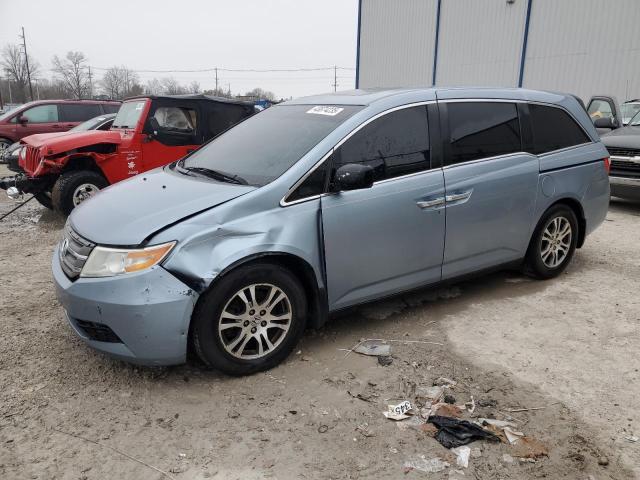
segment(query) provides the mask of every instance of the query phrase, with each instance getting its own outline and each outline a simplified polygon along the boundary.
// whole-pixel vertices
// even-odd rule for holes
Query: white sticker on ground
[[[322,115],[335,116],[345,109],[344,108],[332,106],[315,106],[305,113],[312,114],[317,114]]]

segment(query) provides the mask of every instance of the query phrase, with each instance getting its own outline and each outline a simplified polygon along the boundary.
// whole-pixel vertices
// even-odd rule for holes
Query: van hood
[[[628,127],[620,128],[602,136],[601,139],[604,145],[609,147],[628,148],[633,148],[637,149],[640,148],[640,127],[634,126],[630,126]]]
[[[187,176],[160,168],[147,172],[104,189],[92,198],[79,205],[71,214],[69,221],[74,230],[83,237],[97,244],[113,246],[136,246],[161,229],[182,219],[226,202],[256,189],[256,187],[223,183],[197,177]]]
[[[120,144],[122,141],[121,131],[117,130],[99,131],[101,130],[89,130],[91,131],[57,133],[51,134],[36,134],[28,136],[22,139],[23,143],[36,148],[45,147],[44,155],[54,155],[75,149],[97,144]]]

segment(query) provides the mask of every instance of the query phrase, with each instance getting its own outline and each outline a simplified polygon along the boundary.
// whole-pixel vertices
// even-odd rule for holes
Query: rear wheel
[[[0,138],[0,158],[2,158],[5,150],[10,146],[11,146],[13,142],[11,140],[4,138]]]
[[[568,266],[575,252],[578,236],[578,222],[575,214],[572,209],[565,205],[560,204],[552,207],[544,214],[535,231],[528,250],[525,265],[526,271],[536,277],[545,279],[552,278],[558,275]]]
[[[108,183],[101,174],[93,171],[83,170],[63,173],[58,179],[54,185],[52,191],[52,202],[54,209],[65,215],[69,215],[73,209],[81,203],[97,193],[101,189],[107,187]]]
[[[305,329],[307,310],[307,304],[304,291],[296,277],[286,269],[273,264],[256,264],[239,268],[224,276],[214,288],[202,296],[193,316],[192,340],[197,354],[205,364],[232,375],[244,375],[271,368],[285,359],[295,346]]]

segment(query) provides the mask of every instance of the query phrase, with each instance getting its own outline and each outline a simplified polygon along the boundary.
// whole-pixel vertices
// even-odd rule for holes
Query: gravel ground
[[[600,479],[640,478],[640,445],[624,439],[640,432],[636,400],[640,392],[638,350],[640,346],[638,288],[640,284],[640,206],[613,203],[606,223],[591,236],[563,277],[547,282],[532,281],[516,273],[500,273],[438,290],[428,290],[360,308],[334,319],[321,331],[306,333],[296,353],[277,369],[243,378],[229,378],[196,364],[160,369],[139,368],[109,359],[85,347],[69,329],[54,295],[50,271],[51,252],[60,235],[63,220],[33,202],[0,223],[0,468],[0,479],[195,479],[386,478],[531,479],[537,478]],[[468,469],[455,466],[455,457],[423,429],[386,419],[381,413],[392,400],[414,399],[416,387],[429,386],[442,375],[458,382],[450,392],[458,405],[475,398],[476,410],[463,416],[511,419],[524,434],[543,443],[549,454],[533,461],[521,461],[519,447],[476,440]],[[392,365],[380,366],[375,358],[344,352],[363,338],[393,339]],[[438,473],[407,472],[403,462],[423,456],[427,459],[438,457],[453,465]],[[0,212],[7,212],[14,203],[0,197]]]

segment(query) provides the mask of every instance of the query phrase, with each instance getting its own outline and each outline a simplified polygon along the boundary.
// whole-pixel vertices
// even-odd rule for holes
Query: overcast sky
[[[139,70],[193,70],[217,67],[231,69],[279,69],[329,67],[336,65],[350,70],[338,70],[338,89],[354,88],[358,0],[106,0],[0,0],[0,46],[19,42],[20,27],[24,25],[29,53],[39,62],[44,78],[51,75],[51,57],[56,54],[63,57],[70,50],[85,52],[97,77],[103,69],[115,65],[124,65],[139,72],[142,84],[154,77],[172,76],[184,85],[197,80],[203,89],[214,88],[214,72],[182,73],[146,73]],[[279,97],[300,96],[333,90],[333,69],[325,71],[256,73],[219,71],[219,86],[226,88],[229,83],[233,93],[243,93],[255,87],[271,90]]]

